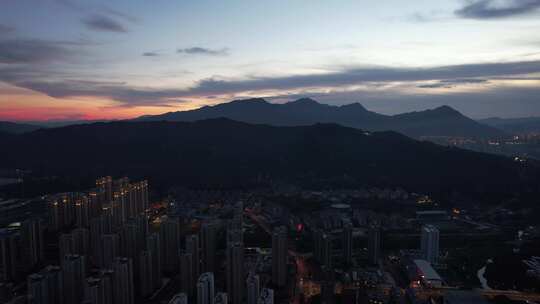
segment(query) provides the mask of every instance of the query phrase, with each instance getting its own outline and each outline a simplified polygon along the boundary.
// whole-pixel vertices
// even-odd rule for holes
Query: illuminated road
[[[312,277],[312,272],[307,264],[303,255],[291,248],[292,245],[289,241],[288,246],[288,253],[295,261],[297,270],[294,287],[290,287],[292,288],[290,303],[299,304],[303,293],[305,298],[308,298],[319,293],[320,291],[320,285],[306,278]],[[268,234],[272,236],[272,230],[269,226],[250,210],[246,207],[245,213],[248,217]]]
[[[540,294],[538,293],[523,292],[510,290],[491,290],[477,289],[478,293],[487,298],[493,298],[497,296],[507,296],[510,300],[519,301],[532,302],[536,302],[540,301]],[[435,297],[444,295],[447,292],[453,290],[459,290],[456,288],[450,287],[442,288],[435,288],[421,289],[417,291],[417,296],[422,297],[436,296]]]
[[[320,293],[320,285],[308,279],[313,275],[313,274],[306,262],[305,257],[291,248],[291,242],[289,244],[288,254],[295,259],[297,272],[296,277],[296,283],[291,293],[293,295],[290,303],[299,304],[301,296],[301,290],[306,299]],[[506,296],[512,300],[525,301],[540,301],[540,294],[515,291],[495,290],[480,290],[480,292],[484,297],[492,298],[499,295]],[[270,235],[272,234],[272,230],[269,226],[250,210],[246,209],[245,213],[249,218]],[[431,289],[422,291],[428,294],[431,293],[440,295],[453,288],[446,289]]]
[[[498,296],[505,296],[512,300],[517,301],[529,301],[536,302],[540,301],[540,294],[536,293],[522,292],[510,290],[480,290],[481,294],[486,297],[491,298]]]

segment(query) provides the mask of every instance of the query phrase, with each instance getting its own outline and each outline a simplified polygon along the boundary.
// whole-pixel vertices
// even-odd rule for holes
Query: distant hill
[[[67,126],[72,125],[84,124],[88,124],[100,122],[108,122],[111,120],[86,120],[68,121],[64,121],[60,120],[58,121],[30,121],[23,123],[18,123],[6,121],[0,121],[0,132],[15,134],[25,133],[34,131],[39,129],[46,128],[54,128]]]
[[[30,124],[37,125],[44,128],[54,128],[67,126],[72,125],[84,124],[88,124],[100,122],[108,122],[112,120],[51,120],[49,121],[37,121],[35,122],[31,121],[27,122]]]
[[[392,116],[379,114],[368,110],[358,103],[341,106],[334,106],[321,104],[314,100],[306,98],[283,104],[276,104],[270,103],[260,98],[244,100],[239,100],[212,106],[206,106],[199,109],[187,111],[171,112],[160,115],[138,117],[135,121],[193,121],[223,117],[239,121],[250,123],[268,124],[278,126],[294,126],[311,125],[317,123],[336,123],[344,126],[373,131],[384,131],[389,130],[396,131],[415,138],[426,136],[452,136],[489,138],[505,136],[504,132],[489,126],[477,122],[465,116],[448,106],[444,106],[431,110],[401,114]]]
[[[0,168],[23,168],[38,173],[73,177],[92,177],[107,174],[116,176],[149,177],[157,184],[173,185],[178,183],[193,185],[228,184],[243,185],[260,177],[289,180],[300,183],[309,183],[334,180],[341,187],[347,183],[397,185],[416,189],[477,191],[495,193],[524,186],[532,171],[525,174],[523,165],[504,157],[440,146],[426,142],[420,142],[394,132],[381,132],[367,133],[361,130],[330,124],[318,124],[310,126],[286,127],[247,124],[226,119],[213,119],[196,122],[118,122],[77,125],[51,129],[43,129],[30,133],[0,138],[10,148],[3,152],[0,162]]]
[[[34,131],[41,128],[40,126],[28,124],[21,123],[17,123],[4,121],[0,121],[0,132],[2,132],[16,134],[24,133]]]
[[[504,131],[511,134],[536,133],[540,133],[540,117],[526,117],[524,118],[512,118],[508,119],[498,118],[491,118],[479,120],[480,123],[494,127]]]

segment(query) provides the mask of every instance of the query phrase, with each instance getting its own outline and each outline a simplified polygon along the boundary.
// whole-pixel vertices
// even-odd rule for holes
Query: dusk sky
[[[250,0],[213,1],[203,0],[107,0],[82,1],[70,0],[3,0],[0,9],[0,120],[26,121],[45,120],[117,119],[195,108],[247,97],[264,97],[273,102],[283,102],[302,97],[311,97],[323,103],[338,105],[360,102],[370,110],[388,114],[431,108],[446,104],[474,118],[540,116],[540,0],[415,0],[411,1],[395,0],[367,1],[289,0],[256,1]]]

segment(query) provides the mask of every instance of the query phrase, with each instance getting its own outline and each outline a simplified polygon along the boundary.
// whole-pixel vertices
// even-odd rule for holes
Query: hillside
[[[511,118],[507,119],[501,118],[491,118],[479,120],[480,123],[494,127],[504,131],[510,134],[519,134],[536,133],[540,133],[540,117],[526,117],[522,118]]]
[[[197,185],[226,183],[240,185],[262,176],[274,179],[284,179],[296,182],[309,182],[335,179],[346,180],[352,183],[362,183],[406,186],[418,189],[478,191],[505,191],[524,184],[523,166],[504,157],[439,146],[425,142],[419,142],[394,132],[380,132],[370,133],[333,124],[321,124],[297,127],[278,127],[263,125],[254,125],[222,119],[193,122],[117,122],[80,125],[51,129],[44,129],[21,135],[4,137],[4,141],[9,147],[0,160],[0,168],[21,168],[30,169],[37,173],[76,177],[110,175],[127,175],[135,177],[149,177],[155,182],[165,184],[183,183]]]
[[[27,124],[10,122],[6,121],[0,121],[0,132],[10,133],[15,134],[17,134],[29,132],[40,129],[42,127],[35,125]]]
[[[434,136],[473,137],[483,138],[504,137],[505,132],[477,122],[463,115],[457,111],[447,106],[443,106],[435,109],[389,116],[369,111],[359,103],[355,103],[341,106],[334,106],[321,104],[314,100],[306,98],[283,104],[276,104],[270,103],[260,98],[255,99],[239,100],[188,111],[171,112],[160,115],[139,117],[136,121],[193,121],[223,117],[243,122],[265,124],[280,126],[298,126],[311,125],[317,123],[335,123],[345,126],[372,131],[396,131],[415,138]]]

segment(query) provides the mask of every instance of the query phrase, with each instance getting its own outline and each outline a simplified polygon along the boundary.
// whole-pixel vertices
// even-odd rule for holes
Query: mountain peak
[[[390,116],[376,113],[368,110],[359,103],[353,103],[341,106],[322,104],[310,98],[303,98],[283,104],[270,103],[261,98],[253,98],[223,103],[210,107],[189,111],[170,113],[165,115],[143,118],[142,120],[194,121],[206,119],[223,117],[247,123],[264,124],[280,126],[296,126],[311,125],[317,123],[336,123],[346,126],[370,131],[387,130],[397,131],[409,136],[417,137],[426,136],[450,136],[473,137],[500,137],[501,133],[499,130],[479,124],[449,106],[441,106],[433,109],[395,115]]]
[[[448,114],[457,114],[461,115],[461,113],[455,109],[447,105],[443,105],[433,109],[432,111],[434,112]]]
[[[246,103],[255,104],[265,104],[269,103],[264,99],[262,98],[252,98],[248,99],[241,99],[232,101],[229,103],[244,104],[248,104]]]
[[[307,105],[321,105],[320,103],[313,99],[309,98],[301,98],[294,101],[287,103],[290,104]]]
[[[341,108],[348,109],[353,109],[365,111],[368,111],[363,105],[357,102],[354,102],[354,103],[342,105]]]

